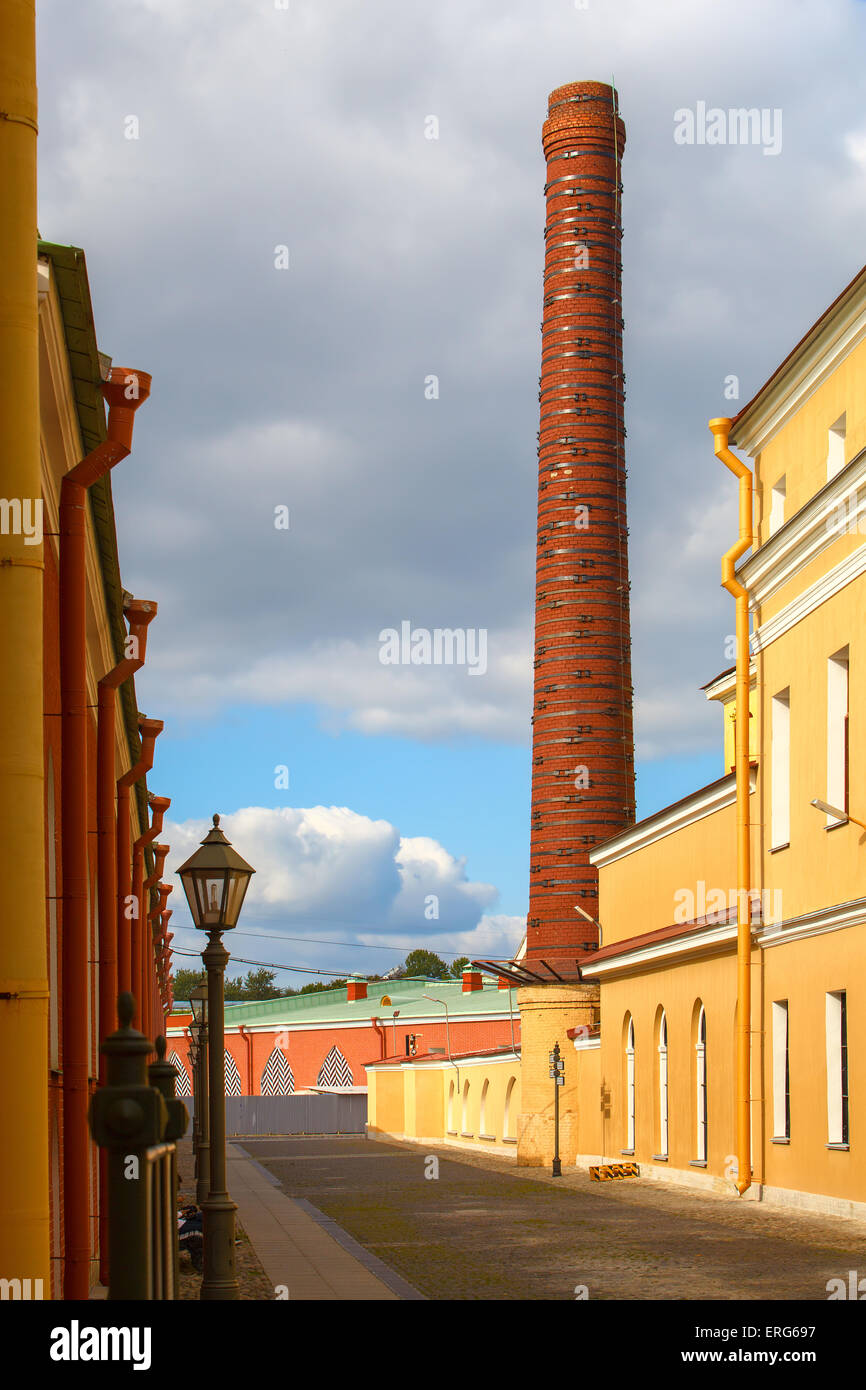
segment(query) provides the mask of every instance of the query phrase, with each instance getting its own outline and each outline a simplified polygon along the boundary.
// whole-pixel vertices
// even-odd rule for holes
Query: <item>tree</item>
[[[259,1000],[284,996],[284,991],[274,985],[273,982],[276,977],[276,972],[263,967],[255,971],[248,972],[244,985],[244,997],[248,999]]]
[[[456,978],[460,978],[465,967],[469,966],[470,962],[468,957],[463,956],[456,959],[452,962],[450,969],[451,975]]]
[[[404,963],[404,968],[407,976],[426,976],[436,979],[442,979],[448,977],[448,968],[445,962],[437,955],[429,950],[417,949],[408,954]]]
[[[338,978],[328,981],[320,981],[310,982],[302,986],[297,993],[306,994],[325,991],[348,984],[346,978]]]
[[[188,1001],[191,991],[202,981],[202,971],[182,968],[173,971],[173,993],[176,1000],[181,1001]]]

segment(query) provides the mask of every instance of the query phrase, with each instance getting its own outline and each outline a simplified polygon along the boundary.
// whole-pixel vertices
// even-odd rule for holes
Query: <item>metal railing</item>
[[[131,1025],[135,1006],[132,994],[124,993],[118,1000],[119,1029],[102,1043],[101,1050],[107,1058],[106,1082],[91,1099],[89,1121],[95,1143],[107,1150],[109,1300],[169,1300],[178,1297],[177,1172],[176,1141],[185,1132],[189,1120],[184,1105],[174,1098],[175,1070],[165,1059],[165,1038],[156,1039],[157,1061],[148,1069],[146,1060],[155,1046]]]

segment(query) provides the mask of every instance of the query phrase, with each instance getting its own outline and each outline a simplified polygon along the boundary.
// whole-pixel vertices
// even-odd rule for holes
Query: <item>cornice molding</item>
[[[762,651],[866,571],[866,543],[864,543],[783,608],[753,631],[751,641],[753,654]]]
[[[859,530],[866,513],[866,489],[859,495],[866,478],[866,450],[862,450],[845,468],[817,492],[804,506],[736,570],[737,576],[749,591],[750,609],[763,604],[836,540],[857,528],[859,533],[866,535],[866,524]],[[840,509],[844,509],[845,525],[833,525]]]
[[[584,978],[600,978],[646,966],[660,964],[677,957],[716,948],[726,948],[737,941],[737,926],[735,922],[709,926],[686,936],[674,937],[662,942],[636,949],[584,969]]]
[[[866,923],[866,896],[843,904],[837,904],[775,924],[763,931],[757,939],[757,944],[764,949],[822,934]]]

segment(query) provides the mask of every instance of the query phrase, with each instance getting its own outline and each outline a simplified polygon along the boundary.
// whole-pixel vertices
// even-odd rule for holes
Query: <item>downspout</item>
[[[50,1299],[48,1032],[49,1002],[47,951],[44,805],[45,785],[43,726],[43,546],[22,532],[3,535],[0,564],[0,726],[4,732],[0,760],[0,1055],[4,1060],[0,1097],[5,1139],[0,1146],[0,1273],[38,1278]],[[37,99],[34,4],[2,0],[3,58],[0,73],[0,173],[0,246],[0,427],[4,496],[38,507],[42,504],[39,404],[39,342],[36,254]]]
[[[155,738],[163,731],[164,722],[139,716],[141,749],[138,761],[117,780],[117,885],[118,991],[131,991],[132,969],[131,943],[132,879],[132,857],[130,811],[130,787],[152,768]]]
[[[145,663],[148,624],[156,615],[157,603],[129,599],[124,608],[124,614],[129,624],[129,633],[125,644],[126,656],[100,680],[98,688],[97,762],[98,917],[99,923],[99,1039],[103,1040],[115,1029],[118,983],[116,908],[117,888],[117,841],[115,747],[116,725],[116,690]],[[105,1082],[105,1057],[100,1053],[100,1082]]]
[[[167,845],[153,844],[154,871],[143,883],[145,902],[150,900],[150,892],[160,880],[164,864],[170,849]],[[143,1016],[148,1019],[147,1035],[155,1039],[161,1030],[157,1025],[153,1004],[153,984],[154,972],[152,968],[145,978],[147,1009]],[[149,942],[153,961],[155,958],[155,943],[156,927],[149,928],[156,911],[148,912],[147,921],[149,930],[145,933]]]
[[[729,450],[728,441],[732,421],[727,418],[715,418],[708,423],[715,440],[715,454],[739,480],[739,539],[722,557],[722,585],[736,600],[736,712],[735,749],[737,845],[737,1031],[736,1110],[738,1176],[736,1186],[740,1196],[751,1186],[751,1059],[750,1038],[751,1016],[751,881],[749,807],[750,785],[749,748],[749,676],[750,656],[748,591],[735,576],[735,562],[753,545],[753,478],[750,469]]]
[[[151,949],[147,907],[145,903],[144,880],[144,849],[153,842],[162,830],[164,815],[171,803],[169,798],[159,797],[149,793],[147,799],[152,815],[151,824],[133,844],[133,881],[132,894],[136,910],[131,923],[131,991],[135,999],[135,1011],[132,1026],[138,1029],[148,1022],[145,1004],[145,994],[146,962]]]
[[[161,946],[159,963],[160,965],[161,1005],[163,1016],[170,1011],[173,1001],[169,987],[168,972],[170,967],[171,955],[170,943],[173,939],[173,933],[167,933],[168,920],[172,914],[171,909],[162,915],[162,930],[165,934]]]
[[[64,1299],[69,1300],[88,1298],[90,1266],[89,1134],[87,1122],[89,1065],[88,1050],[88,804],[87,608],[86,555],[88,488],[131,452],[134,412],[149,394],[151,377],[113,367],[101,390],[108,403],[107,438],[64,475],[61,483],[59,513],[59,590],[61,719],[62,963],[64,1246]]]
[[[238,1024],[238,1031],[246,1046],[247,1050],[247,1094],[253,1096],[253,1073],[252,1050],[252,1037],[247,1033],[245,1025]]]
[[[116,911],[117,883],[116,757],[116,692],[125,681],[141,668],[145,660],[148,625],[157,614],[156,602],[133,599],[127,595],[123,611],[130,628],[124,645],[125,655],[98,683],[97,744],[97,892],[99,947],[99,967],[98,1036],[101,1042],[115,1029],[118,992],[117,934]],[[99,1221],[100,1281],[105,1286],[109,1284],[108,1247],[107,1149],[99,1149],[100,1188]],[[106,1084],[106,1056],[99,1052],[99,1080]]]
[[[386,1037],[384,1028],[381,1025],[377,1016],[371,1017],[371,1024],[379,1037],[380,1051],[379,1061],[383,1060],[386,1056]]]

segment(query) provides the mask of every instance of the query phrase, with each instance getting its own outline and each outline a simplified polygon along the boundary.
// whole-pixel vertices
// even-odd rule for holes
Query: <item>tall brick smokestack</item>
[[[620,166],[626,130],[618,114],[616,90],[605,84],[581,81],[552,91],[542,139],[547,164],[544,295],[541,354],[531,853],[526,963],[546,978],[542,960],[564,979],[576,979],[575,963],[598,938],[597,929],[574,909],[577,903],[592,918],[597,918],[597,872],[587,860],[594,844],[616,833],[634,820],[634,777],[624,441],[624,381],[622,365]]]

